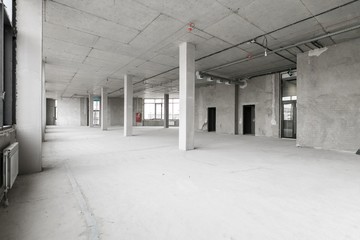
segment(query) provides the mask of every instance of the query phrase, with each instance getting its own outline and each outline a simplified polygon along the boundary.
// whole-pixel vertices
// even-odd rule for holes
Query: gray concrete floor
[[[196,150],[187,152],[179,151],[177,145],[178,129],[146,128],[135,128],[133,137],[123,138],[121,128],[113,128],[103,133],[100,129],[51,127],[47,129],[43,152],[44,172],[19,177],[10,193],[10,207],[0,209],[0,240],[83,239],[185,240],[251,239],[262,240],[317,239],[335,240],[346,239],[360,240],[360,157],[354,154],[295,148],[295,141],[247,136],[236,136],[201,133],[196,134]]]

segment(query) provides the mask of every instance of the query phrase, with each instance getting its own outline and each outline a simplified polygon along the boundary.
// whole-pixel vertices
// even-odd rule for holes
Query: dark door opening
[[[54,99],[46,99],[46,125],[55,125],[56,123],[56,100]]]
[[[247,134],[255,135],[255,105],[246,105],[244,106],[243,107],[243,133],[244,135]]]
[[[208,108],[208,132],[212,132],[216,131],[216,108],[214,107],[210,107],[212,108]]]

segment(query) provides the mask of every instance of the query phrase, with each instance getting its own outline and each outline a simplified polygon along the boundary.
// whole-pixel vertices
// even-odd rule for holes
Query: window
[[[93,125],[100,125],[100,101],[99,99],[95,99],[93,102]]]
[[[0,45],[3,45],[3,50],[0,54],[1,61],[0,68],[1,77],[0,90],[2,102],[0,105],[0,128],[2,129],[7,126],[10,126],[16,123],[15,120],[15,100],[16,94],[15,86],[16,88],[15,79],[15,49],[16,40],[14,37],[14,27],[12,26],[13,6],[13,0],[8,0],[0,4],[1,9],[0,12],[0,19],[2,20],[0,25],[2,30],[1,29]]]
[[[164,118],[163,115],[164,111],[163,110],[163,99],[144,99],[144,119],[151,120],[159,120]]]
[[[144,99],[144,119],[151,120],[157,120],[164,119],[164,99]],[[169,119],[173,120],[178,119],[179,119],[179,99],[169,99]]]
[[[179,99],[169,99],[169,119],[176,120],[174,119],[179,119],[179,114],[180,110],[179,103]]]

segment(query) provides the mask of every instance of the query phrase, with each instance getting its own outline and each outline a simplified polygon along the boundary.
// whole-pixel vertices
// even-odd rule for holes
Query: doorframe
[[[281,138],[292,139],[297,139],[297,100],[287,100],[281,102],[281,125],[280,134]],[[292,137],[284,137],[284,123],[283,125],[284,117],[284,104],[294,104],[293,121],[294,121],[293,132]]]
[[[251,135],[255,136],[256,135],[255,131],[256,127],[256,104],[254,103],[245,103],[243,104],[242,105],[242,110],[241,108],[242,114],[242,135]],[[245,134],[244,131],[244,107],[247,106],[254,106],[254,114],[255,118],[254,127],[254,134]]]
[[[207,110],[207,119],[208,125],[207,123],[208,127],[208,132],[216,132],[216,107],[208,107]],[[210,109],[214,109],[215,111],[214,115],[215,117],[215,121],[214,130],[213,131],[209,131],[209,111]]]

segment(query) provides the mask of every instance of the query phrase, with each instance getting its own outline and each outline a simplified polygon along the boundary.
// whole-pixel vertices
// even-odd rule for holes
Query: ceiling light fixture
[[[215,80],[211,77],[207,77],[207,81],[209,82],[213,82]]]
[[[224,83],[226,84],[224,85],[231,85],[229,81],[228,81]]]
[[[204,76],[198,71],[196,71],[196,78],[199,79],[203,79]]]

